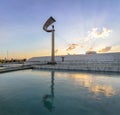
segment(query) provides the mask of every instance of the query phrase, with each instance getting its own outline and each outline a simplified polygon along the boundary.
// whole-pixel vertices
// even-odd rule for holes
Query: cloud
[[[98,51],[99,52],[107,52],[111,50],[112,46],[107,46],[109,47],[106,47]]]
[[[75,49],[78,45],[79,44],[70,44],[68,48],[65,50],[68,51]]]
[[[110,47],[107,47],[98,51],[97,49],[98,45],[102,46],[103,45],[102,42],[103,43],[107,42],[103,39],[101,38],[105,38],[109,37],[113,30],[112,30],[108,28],[104,27],[105,28],[93,28],[87,33],[89,34],[87,34],[81,38],[77,39],[80,40],[73,43],[69,44],[68,48],[66,48],[66,51],[70,51],[75,49],[79,46],[80,49],[81,47],[81,52],[84,51],[94,51],[103,52],[107,52],[108,49],[108,51],[111,50]],[[101,42],[101,44],[99,43]]]
[[[87,50],[89,51],[93,51],[93,47],[91,47]]]
[[[88,38],[104,38],[109,36],[112,31],[112,30],[105,28],[101,29],[103,30],[101,32],[98,28],[94,28],[90,31],[88,31]]]

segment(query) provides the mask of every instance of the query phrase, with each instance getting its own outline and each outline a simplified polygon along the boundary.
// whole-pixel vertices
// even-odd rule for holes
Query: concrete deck
[[[14,71],[23,70],[28,69],[32,69],[32,65],[20,65],[22,66],[18,65],[20,66],[12,66],[4,67],[0,69],[0,73],[2,73]]]

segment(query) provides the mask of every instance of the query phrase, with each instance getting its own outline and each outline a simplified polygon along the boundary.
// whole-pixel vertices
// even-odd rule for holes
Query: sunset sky
[[[8,56],[10,58],[28,58],[38,56],[46,56],[51,55],[51,33],[48,33],[43,30],[43,25],[50,16],[54,17],[57,21],[54,23],[55,29],[55,49],[56,55],[77,54],[85,54],[86,51],[95,51],[99,53],[108,52],[120,52],[120,14],[119,16],[120,10],[120,0],[0,0],[0,58],[4,58]]]

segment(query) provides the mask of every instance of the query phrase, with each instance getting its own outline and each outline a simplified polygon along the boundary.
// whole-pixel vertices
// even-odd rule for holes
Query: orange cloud
[[[106,47],[98,51],[99,52],[106,52],[110,51],[112,47],[111,46],[107,46],[109,47]]]
[[[77,44],[70,44],[68,48],[65,50],[69,51],[74,49],[79,45]]]
[[[91,47],[87,50],[89,51],[93,51],[93,47]]]

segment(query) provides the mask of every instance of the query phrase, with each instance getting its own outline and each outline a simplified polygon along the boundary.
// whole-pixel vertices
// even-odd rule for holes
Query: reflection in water
[[[120,112],[120,74],[116,75],[113,74],[112,76],[105,74],[86,73],[66,71],[55,71],[55,73],[51,71],[37,70],[24,70],[26,71],[9,72],[11,73],[0,74],[0,115],[55,115],[118,115]],[[57,91],[55,90],[57,87]]]
[[[100,84],[93,86],[89,87],[89,89],[93,92],[94,92],[95,95],[100,95],[102,92],[105,96],[109,97],[112,96],[116,94],[115,91],[116,90],[113,90],[112,86],[102,85],[98,85]]]
[[[48,94],[44,95],[43,99],[44,107],[47,108],[51,113],[54,108],[53,104],[54,96],[54,71],[51,71],[51,94]]]
[[[109,97],[115,95],[116,95],[116,93],[115,89],[113,89],[112,85],[109,84],[109,85],[105,83],[103,84],[102,82],[102,85],[100,81],[99,83],[100,78],[98,79],[93,76],[91,76],[86,74],[82,75],[84,74],[71,74],[71,77],[77,82],[81,82],[79,83],[90,91],[94,93],[94,94],[98,96],[102,94],[103,94],[107,97]],[[105,81],[104,80],[104,79],[101,78],[101,80]]]

